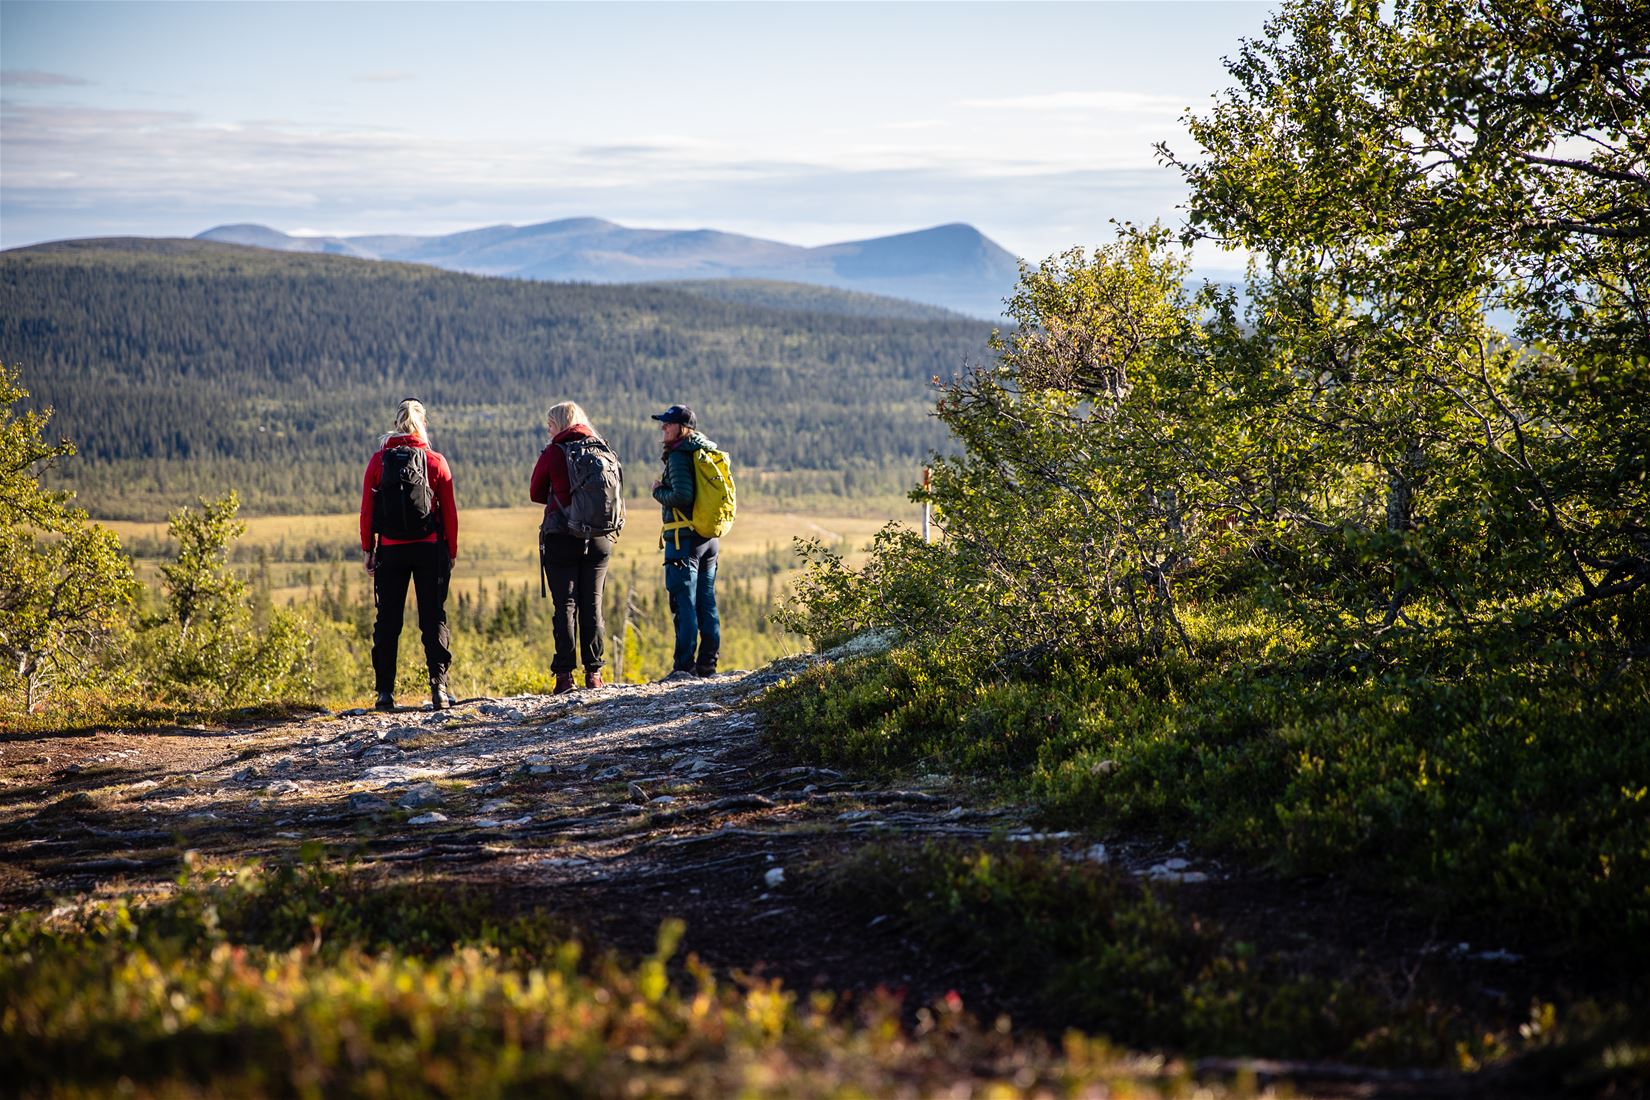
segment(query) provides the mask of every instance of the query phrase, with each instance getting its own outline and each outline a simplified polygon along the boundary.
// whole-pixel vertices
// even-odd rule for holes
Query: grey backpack
[[[622,467],[617,457],[605,441],[595,437],[586,437],[558,444],[566,459],[570,488],[569,506],[559,511],[567,534],[586,539],[602,536],[617,536],[625,522]]]

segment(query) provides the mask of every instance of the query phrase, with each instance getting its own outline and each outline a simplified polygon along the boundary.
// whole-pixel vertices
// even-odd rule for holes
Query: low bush
[[[825,873],[834,901],[862,917],[897,919],[901,934],[975,966],[996,987],[1031,1008],[1032,1018],[1100,1031],[1117,1042],[1144,1042],[1189,1054],[1342,1059],[1373,1064],[1430,1065],[1483,1073],[1482,1088],[1519,1094],[1627,1095],[1650,1079],[1650,1047],[1627,1009],[1582,1002],[1560,1008],[1537,1001],[1524,1018],[1464,1002],[1458,990],[1392,970],[1376,957],[1333,961],[1306,943],[1282,949],[1234,938],[1171,885],[1158,894],[1106,866],[1026,849],[1024,845],[922,845],[907,843],[868,847],[852,860]]]
[[[1314,672],[1297,664],[1178,659],[1133,665],[1059,667],[1036,674],[985,674],[968,652],[908,647],[880,656],[812,668],[775,687],[763,698],[775,740],[810,759],[877,770],[940,771],[988,776],[1009,797],[1034,799],[1048,823],[1097,831],[1126,827],[1156,830],[1292,874],[1331,872],[1405,899],[1405,903],[1541,950],[1643,971],[1650,961],[1650,801],[1645,674],[1631,668],[1602,691],[1557,670],[1549,658],[1447,679],[1387,672]]]
[[[960,1081],[999,1097],[1063,1094],[1156,1096],[1187,1091],[1184,1073],[1142,1072],[1105,1044],[1070,1035],[1063,1047],[977,1025],[953,1002],[922,1010],[915,1030],[901,1026],[897,1001],[873,998],[845,1012],[826,994],[803,999],[770,983],[725,984],[690,957],[674,978],[669,964],[684,929],[678,921],[662,926],[654,954],[633,963],[583,957],[566,930],[535,914],[502,912],[488,899],[441,882],[385,886],[325,864],[313,853],[304,865],[274,868],[194,869],[172,898],[144,905],[125,899],[64,915],[14,914],[0,921],[0,1077],[16,1095],[388,1097],[769,1095],[835,1097],[948,1094]],[[1214,1084],[1210,1096],[1249,1094]]]
[[[1023,850],[901,846],[871,849],[832,875],[838,897],[873,915],[896,911],[952,956],[973,959],[997,982],[1029,995],[1045,1018],[1101,1032],[1121,1042],[1147,1042],[1201,1055],[1230,1054],[1309,1058],[1330,1056],[1405,1064],[1443,1064],[1460,1055],[1475,1063],[1484,1054],[1466,1021],[1412,989],[1402,998],[1389,978],[1372,973],[1316,975],[1277,955],[1263,955],[1250,943],[1229,941],[1220,928],[1102,866]]]

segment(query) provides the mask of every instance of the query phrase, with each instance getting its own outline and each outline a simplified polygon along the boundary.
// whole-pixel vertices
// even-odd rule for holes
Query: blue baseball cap
[[[652,419],[665,423],[678,423],[690,428],[696,427],[697,422],[696,415],[690,407],[683,405],[672,405],[662,413],[651,415]]]

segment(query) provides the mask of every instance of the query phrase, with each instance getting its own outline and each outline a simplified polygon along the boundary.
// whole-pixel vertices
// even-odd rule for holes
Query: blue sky
[[[637,226],[712,227],[809,245],[966,221],[1029,260],[1109,239],[1108,218],[1175,221],[1181,182],[1153,158],[1154,141],[1190,149],[1178,117],[1230,83],[1220,59],[1260,30],[1269,6],[1251,3],[280,3],[0,3],[0,246],[102,235],[187,236],[227,222],[257,222],[293,233],[430,233],[592,214]]]

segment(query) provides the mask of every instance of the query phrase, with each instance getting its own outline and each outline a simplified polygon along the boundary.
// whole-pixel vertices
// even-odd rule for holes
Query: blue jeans
[[[673,670],[683,670],[702,675],[715,674],[720,648],[720,627],[715,594],[715,582],[719,544],[718,539],[709,539],[699,543],[680,558],[665,562],[665,580],[676,631]]]

